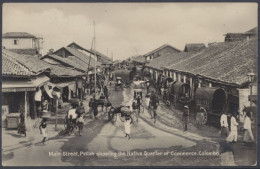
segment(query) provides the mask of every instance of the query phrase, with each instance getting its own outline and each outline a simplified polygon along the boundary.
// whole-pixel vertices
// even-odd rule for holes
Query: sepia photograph
[[[153,166],[257,166],[257,153],[258,57],[258,4],[251,2],[196,2],[180,3],[174,2],[138,3],[134,2],[122,3],[103,2],[95,3],[87,2],[83,3],[2,3],[2,10],[2,131],[2,166],[84,166],[88,167],[101,166],[111,167],[116,166]]]

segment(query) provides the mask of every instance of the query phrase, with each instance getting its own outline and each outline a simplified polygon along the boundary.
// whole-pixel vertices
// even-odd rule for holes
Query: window
[[[18,45],[19,43],[19,42],[16,38],[13,42],[14,45]]]

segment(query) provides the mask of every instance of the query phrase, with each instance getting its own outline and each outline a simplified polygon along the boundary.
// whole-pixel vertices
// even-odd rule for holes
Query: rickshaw
[[[114,72],[114,78],[116,79],[114,79],[117,85],[117,79],[120,78],[121,78],[122,83],[123,81],[122,88],[124,87],[128,87],[131,86],[132,80],[133,82],[133,78],[134,74],[133,76],[133,71],[127,70],[118,70]],[[116,89],[116,86],[115,87]]]
[[[221,113],[226,111],[227,107],[227,95],[226,91],[222,88],[212,87],[201,87],[203,88],[198,88],[195,93],[195,105],[197,108],[199,107],[202,114],[202,123],[203,125],[207,123],[208,121],[209,115],[213,115],[218,117],[216,121],[217,122],[219,122],[219,120]]]
[[[133,106],[133,109],[138,109],[138,115],[140,112],[144,112],[144,107],[142,101],[143,103],[142,98],[143,100],[142,91],[141,89],[134,89],[134,98],[132,106]],[[139,97],[140,101],[140,104],[136,104],[138,103],[136,102]]]
[[[123,91],[123,85],[122,78],[120,77],[116,77],[115,90],[118,88],[121,88]]]
[[[127,116],[131,116],[133,120],[133,121],[137,121],[138,123],[138,117],[136,113],[132,111],[130,111],[130,106],[127,106],[121,105],[117,107],[114,107],[112,105],[108,113],[108,120],[112,122],[113,123],[115,123],[117,119],[118,113],[119,115],[119,117],[122,122],[126,121],[125,120],[126,115]]]
[[[78,122],[78,118],[85,112],[81,111],[77,110],[77,109],[79,105],[79,100],[77,99],[72,99],[70,100],[71,104],[74,108],[69,110],[67,113],[66,117],[65,115],[64,124],[65,131],[67,134],[71,134],[73,132],[74,128],[79,128],[79,130],[83,127],[79,126],[81,124],[79,123]]]

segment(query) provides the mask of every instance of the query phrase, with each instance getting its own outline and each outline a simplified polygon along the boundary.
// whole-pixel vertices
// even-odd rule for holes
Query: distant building
[[[170,54],[178,52],[182,52],[180,50],[167,44],[166,44],[162,46],[144,55],[143,55],[145,59],[146,64],[148,62],[149,62],[154,59],[163,55]]]
[[[203,43],[196,43],[192,44],[186,44],[184,50],[184,52],[198,52],[205,48],[207,46]]]
[[[239,41],[251,39],[254,39],[258,37],[258,27],[254,27],[256,28],[251,29],[248,31],[241,33],[229,33],[225,34],[225,42]]]
[[[42,50],[43,38],[24,32],[7,32],[2,35],[2,46],[7,49],[8,49],[13,52],[20,54],[32,55],[41,56],[42,54]]]

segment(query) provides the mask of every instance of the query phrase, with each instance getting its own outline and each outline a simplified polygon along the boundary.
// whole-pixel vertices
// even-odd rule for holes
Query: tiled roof
[[[58,77],[73,77],[84,76],[87,75],[81,72],[76,70],[77,69],[67,67],[60,65],[52,65],[50,66],[51,70],[51,76]]]
[[[90,58],[90,65],[92,67],[94,67],[95,63],[94,63],[95,61],[92,57],[91,59],[90,56],[74,48],[69,47],[65,47],[65,49],[71,53],[71,54],[79,59],[83,62],[88,65],[89,61]],[[99,66],[100,66],[100,63],[98,62],[96,62],[96,65]]]
[[[170,45],[166,44],[163,45],[148,53],[143,56],[147,56],[160,50],[166,47],[170,47],[179,52],[180,52],[182,51]]]
[[[68,47],[79,50],[83,50],[89,54],[90,56],[90,54],[94,56],[95,52],[95,50],[94,49],[90,50],[92,49],[89,50],[85,48],[84,48],[76,43],[74,42],[73,42],[66,47]],[[96,55],[100,57],[99,63],[100,62],[102,64],[112,64],[112,60],[110,58],[103,54],[97,51],[96,50]]]
[[[146,66],[148,67],[158,69],[158,70],[168,66],[174,64],[178,63],[182,61],[190,58],[194,53],[195,52],[176,52],[176,53],[164,55],[154,59],[150,61],[150,63]]]
[[[20,64],[21,66],[26,68],[30,72],[30,75],[37,75],[43,72],[51,70],[49,68],[49,64],[48,64],[45,62],[44,62],[37,57],[36,56],[22,55],[15,53],[5,49],[2,49],[2,56],[7,58],[10,60],[5,60],[6,63],[10,62],[10,61],[15,63],[12,64],[10,63],[7,65],[11,67],[7,68],[6,66],[2,66],[2,69],[6,69],[5,70],[7,74],[9,70],[10,71],[12,75],[19,75],[21,74],[20,71],[24,72],[24,70],[16,69],[18,67],[14,65]],[[11,71],[12,68],[14,68],[14,71]],[[29,74],[26,74],[27,77]]]
[[[247,81],[247,75],[251,68],[257,73],[257,39],[252,39],[250,40],[231,42],[226,42],[216,43],[205,49],[199,53],[193,55],[188,59],[178,63],[166,67],[169,69],[177,70],[179,71],[191,73],[195,75],[199,75],[208,78],[217,80],[231,84],[237,85],[241,85]]]
[[[204,48],[205,48],[205,44],[201,43],[196,43],[198,44],[193,43],[195,44],[186,44],[184,50],[184,52],[198,52]]]
[[[4,33],[2,36],[2,38],[35,38],[35,36],[31,34],[24,32],[6,32],[8,33]]]
[[[62,65],[72,67],[78,69],[76,70],[86,71],[87,69],[87,64],[86,64],[76,57],[72,56],[70,56],[66,58],[64,58],[60,56],[53,54],[48,54],[44,56],[40,59],[45,60],[45,58],[49,58],[54,60],[54,61],[62,63]]]
[[[15,53],[27,55],[34,55],[32,56],[37,55],[39,54],[37,50],[38,49],[8,49],[11,51]]]
[[[8,57],[5,53],[2,53],[2,76],[16,76],[29,77],[31,74],[31,72],[24,66],[13,59]]]

